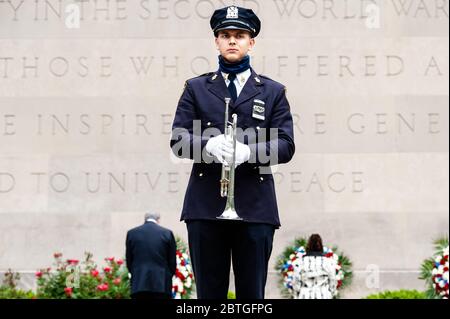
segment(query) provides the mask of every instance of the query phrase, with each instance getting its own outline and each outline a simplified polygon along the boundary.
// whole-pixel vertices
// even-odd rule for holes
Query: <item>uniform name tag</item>
[[[252,115],[253,118],[261,120],[265,120],[265,102],[260,100],[254,100],[253,110]]]

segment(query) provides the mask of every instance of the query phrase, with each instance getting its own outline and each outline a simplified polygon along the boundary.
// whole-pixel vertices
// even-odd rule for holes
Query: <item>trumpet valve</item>
[[[229,181],[225,179],[223,179],[220,181],[221,185],[221,197],[227,197],[228,193],[228,189]]]

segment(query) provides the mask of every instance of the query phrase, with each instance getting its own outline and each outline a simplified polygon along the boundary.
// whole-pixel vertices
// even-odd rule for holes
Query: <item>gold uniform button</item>
[[[211,126],[211,122],[209,122],[208,121],[207,126]]]
[[[263,177],[260,177],[260,180],[261,182],[265,180],[264,179]]]
[[[203,177],[203,173],[199,173],[199,177]]]
[[[260,130],[260,127],[258,126],[255,128],[258,130]]]

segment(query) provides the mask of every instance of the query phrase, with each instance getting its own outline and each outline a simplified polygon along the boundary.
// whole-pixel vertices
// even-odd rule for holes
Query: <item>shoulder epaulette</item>
[[[267,76],[260,74],[259,75],[260,77],[265,79],[273,81],[272,79]]]
[[[210,76],[216,73],[214,72],[207,72],[209,73],[205,73],[197,77],[199,77]]]

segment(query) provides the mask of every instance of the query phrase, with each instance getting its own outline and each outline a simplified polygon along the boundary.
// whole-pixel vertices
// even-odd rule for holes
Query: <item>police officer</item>
[[[219,70],[188,80],[178,104],[172,128],[171,149],[177,157],[194,159],[194,163],[185,196],[181,219],[186,222],[190,251],[197,289],[197,296],[201,299],[227,299],[230,269],[232,264],[235,278],[236,298],[241,299],[263,299],[275,228],[280,227],[273,177],[270,171],[270,165],[290,162],[295,152],[292,117],[284,86],[252,70],[248,53],[254,48],[255,38],[260,32],[261,22],[251,9],[230,6],[215,11],[210,21],[215,38],[216,47],[220,51]],[[220,184],[222,164],[229,165],[234,153],[232,144],[224,135],[225,98],[230,98],[230,119],[233,113],[238,115],[238,126],[241,130],[236,143],[235,160],[235,209],[243,221],[217,219],[224,211],[227,199],[220,196]]]

